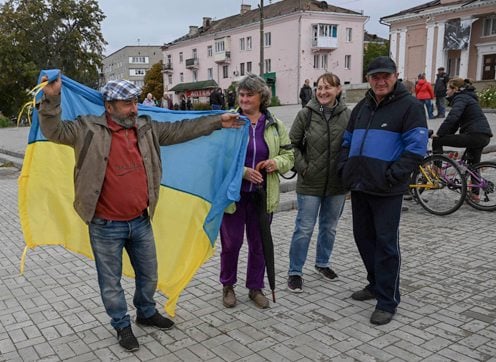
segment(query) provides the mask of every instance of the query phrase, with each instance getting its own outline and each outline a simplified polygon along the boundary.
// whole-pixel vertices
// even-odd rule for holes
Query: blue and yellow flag
[[[224,209],[229,203],[238,200],[248,137],[248,123],[240,129],[223,129],[185,143],[162,147],[161,152],[163,171],[159,200],[152,223],[156,242],[158,265],[158,288],[169,298],[164,310],[174,317],[176,304],[180,294],[200,267],[213,253]],[[22,229],[26,243],[26,247],[21,263],[21,272],[24,264],[27,249],[43,245],[61,245],[71,251],[93,258],[89,238],[87,225],[81,220],[73,208],[74,192],[73,170],[75,163],[74,153],[71,147],[47,141],[40,130],[37,111],[35,109],[19,184],[19,210]],[[100,93],[62,75],[62,120],[72,121],[79,115],[90,114],[99,115],[104,112],[103,100]],[[139,114],[149,114],[155,121],[172,122],[186,118],[190,119],[215,112],[208,111],[196,112],[181,112],[152,107],[143,107],[139,105]],[[134,276],[128,256],[124,251],[124,274]],[[50,82],[60,74],[58,70],[41,71],[40,77],[47,74]]]

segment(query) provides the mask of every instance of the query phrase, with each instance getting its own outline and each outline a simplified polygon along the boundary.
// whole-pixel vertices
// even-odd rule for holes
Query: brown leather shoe
[[[233,308],[236,304],[237,302],[233,286],[224,286],[223,289],[223,305],[227,308]]]
[[[249,294],[249,298],[254,301],[255,305],[259,308],[264,309],[269,308],[269,300],[268,300],[260,289],[250,289]]]

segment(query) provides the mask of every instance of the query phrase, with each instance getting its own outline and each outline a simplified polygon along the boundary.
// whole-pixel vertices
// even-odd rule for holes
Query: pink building
[[[427,79],[433,82],[438,67],[443,66],[451,77],[457,76],[478,81],[495,81],[496,74],[496,0],[436,0],[381,18],[382,22],[390,26],[390,49],[391,57],[397,61],[400,77],[414,81],[419,73],[426,73]]]
[[[319,75],[327,71],[336,73],[344,83],[361,83],[363,58],[364,23],[368,18],[360,13],[331,5],[324,1],[304,0],[284,0],[264,7],[264,31],[262,40],[264,57],[264,77],[282,104],[295,104],[299,102],[299,90],[307,77],[313,83]],[[193,101],[206,102],[211,90],[217,86],[225,89],[248,73],[260,74],[259,62],[260,58],[260,9],[251,10],[250,5],[241,5],[240,14],[213,21],[209,17],[204,17],[202,26],[190,26],[189,33],[178,39],[162,47],[164,60],[163,71],[165,89],[174,95],[174,101],[177,102],[182,94],[193,97]]]

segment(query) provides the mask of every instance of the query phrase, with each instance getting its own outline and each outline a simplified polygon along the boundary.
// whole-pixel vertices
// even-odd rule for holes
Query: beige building
[[[310,79],[313,83],[323,72],[332,71],[339,75],[343,83],[359,83],[362,79],[364,24],[368,18],[360,13],[332,5],[326,1],[304,0],[283,0],[264,6],[264,30],[262,39],[260,29],[260,9],[251,9],[250,5],[242,4],[239,14],[216,20],[204,16],[201,26],[190,26],[187,34],[180,38],[163,46],[163,62],[164,87],[173,94],[175,103],[183,94],[197,101],[207,102],[211,90],[217,86],[226,89],[234,82],[238,81],[248,73],[260,74],[260,43],[263,47],[263,75],[271,89],[273,96],[277,96],[282,104],[295,104],[299,102],[299,91],[305,79]]]
[[[451,77],[456,76],[467,78],[477,81],[496,79],[496,0],[436,0],[381,18],[381,22],[390,26],[390,55],[397,63],[400,78],[415,81],[419,73],[425,72],[428,80],[434,81],[438,66],[444,66],[446,71]]]
[[[125,46],[106,57],[103,61],[102,84],[106,83],[108,81],[118,79],[125,79],[130,81],[141,88],[144,84],[144,78],[146,73],[153,65],[162,61],[162,52],[160,46]]]

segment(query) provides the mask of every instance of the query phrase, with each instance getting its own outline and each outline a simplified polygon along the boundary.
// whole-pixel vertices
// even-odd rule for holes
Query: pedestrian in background
[[[356,244],[367,272],[368,286],[352,294],[351,298],[359,301],[377,299],[376,307],[370,318],[371,323],[381,325],[389,323],[392,319],[400,302],[400,267],[401,261],[399,241],[399,227],[403,196],[408,187],[411,174],[425,156],[428,137],[427,122],[422,104],[409,93],[398,79],[396,64],[389,57],[381,56],[370,62],[367,71],[367,77],[370,87],[365,96],[353,109],[345,134],[340,158],[343,182],[351,192],[353,231]]]
[[[149,106],[154,106],[156,105],[154,100],[153,97],[152,93],[148,93],[146,97],[141,104]]]
[[[427,81],[425,77],[425,73],[423,73],[418,75],[418,80],[415,87],[416,98],[421,101],[424,105],[427,111],[429,119],[434,119],[432,99],[434,99],[434,93],[431,84]]]
[[[220,110],[224,108],[224,97],[222,93],[222,88],[218,88],[212,92],[210,96],[210,101],[211,109],[214,110]]]
[[[238,95],[239,113],[247,117],[251,121],[243,178],[240,195],[240,200],[227,208],[223,218],[220,233],[222,247],[220,257],[221,261],[220,280],[223,286],[223,304],[227,309],[235,306],[237,302],[234,288],[237,283],[237,274],[239,253],[243,243],[245,228],[248,247],[248,257],[245,286],[249,289],[249,297],[257,307],[264,309],[269,307],[269,301],[263,293],[264,284],[265,264],[258,208],[254,198],[258,187],[266,188],[267,200],[266,210],[270,215],[276,210],[279,202],[279,173],[283,174],[292,168],[294,161],[294,156],[290,140],[285,125],[268,110],[271,98],[271,92],[266,83],[260,76],[249,74],[241,80],[238,86]]]
[[[48,140],[74,147],[77,169],[75,173],[75,195],[74,206],[77,213],[88,226],[91,246],[95,261],[101,297],[112,326],[116,329],[119,344],[128,351],[136,351],[140,346],[133,333],[124,292],[121,285],[123,248],[127,251],[136,276],[133,302],[137,310],[136,323],[145,326],[152,326],[164,330],[172,328],[174,322],[163,316],[156,310],[154,296],[157,285],[157,263],[154,238],[150,220],[154,214],[157,203],[162,174],[160,146],[179,143],[209,134],[222,127],[237,128],[242,124],[234,113],[206,116],[194,121],[186,120],[175,122],[159,122],[151,120],[149,116],[137,116],[137,105],[140,89],[127,80],[112,80],[101,89],[105,113],[99,116],[81,116],[70,122],[61,122],[61,78],[45,85],[39,113],[41,130]],[[42,82],[48,79],[44,76]]]
[[[337,161],[342,142],[342,137],[347,125],[351,111],[341,99],[342,86],[338,76],[331,73],[325,73],[318,78],[316,94],[297,115],[293,123],[289,134],[295,154],[295,166],[298,175],[296,189],[298,208],[289,254],[288,289],[293,292],[303,292],[303,267],[307,257],[310,242],[317,219],[319,220],[319,228],[316,247],[315,270],[328,280],[336,279],[337,275],[330,267],[330,261],[336,234],[336,228],[344,206],[346,192],[337,173]]]
[[[306,79],[303,86],[301,87],[299,97],[301,100],[302,107],[306,107],[304,106],[309,102],[313,95],[313,92],[311,87],[310,86],[310,80],[308,79]]]
[[[449,79],[448,75],[445,71],[444,67],[440,66],[442,67],[437,68],[438,72],[436,76],[436,81],[434,87],[434,93],[436,98],[436,102],[437,114],[435,118],[444,118],[445,116],[446,106],[447,86]]]

